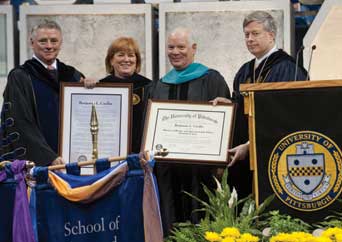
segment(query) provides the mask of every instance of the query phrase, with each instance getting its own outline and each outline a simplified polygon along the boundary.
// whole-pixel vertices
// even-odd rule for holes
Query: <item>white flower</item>
[[[248,215],[250,215],[254,210],[254,204],[252,203],[251,202],[248,210]]]
[[[230,198],[228,202],[229,208],[232,208],[233,204],[235,203],[233,202],[236,202],[238,198],[238,195],[235,188],[233,188],[233,190],[231,194]]]
[[[223,192],[223,191],[222,187],[220,183],[214,175],[213,177],[217,185],[217,189],[216,190],[221,193]]]
[[[265,227],[267,228],[263,229],[262,234],[266,237],[270,237],[271,235],[271,227]]]
[[[231,195],[236,202],[238,199],[238,195],[236,190],[234,186],[233,189],[233,190]]]
[[[228,202],[229,208],[232,208],[233,204],[233,202],[234,202],[232,198],[230,198]]]

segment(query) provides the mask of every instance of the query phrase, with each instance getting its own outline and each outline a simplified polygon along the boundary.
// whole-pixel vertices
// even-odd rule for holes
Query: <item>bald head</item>
[[[167,42],[167,52],[169,60],[172,66],[177,70],[183,70],[194,61],[194,57],[196,52],[197,45],[194,41],[190,30],[185,28],[176,28],[169,34]]]
[[[179,28],[175,28],[169,35],[169,39],[171,37],[179,36],[183,36],[189,43],[191,45],[195,43],[191,30],[183,27],[177,27]]]

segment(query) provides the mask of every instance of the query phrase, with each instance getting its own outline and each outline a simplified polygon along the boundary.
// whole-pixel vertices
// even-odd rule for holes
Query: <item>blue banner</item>
[[[114,190],[95,202],[90,204],[83,204],[72,202],[58,195],[56,191],[51,187],[39,189],[36,189],[36,211],[37,221],[38,241],[61,242],[61,241],[70,242],[92,242],[96,241],[111,242],[121,242],[144,241],[144,237],[142,211],[142,204],[143,178],[142,174],[128,174],[124,182]]]
[[[7,162],[0,164],[0,196],[3,200],[3,203],[1,207],[2,211],[0,218],[0,241],[9,242],[34,242],[34,233],[30,217],[25,179],[26,173],[26,161],[16,160],[8,164]]]
[[[64,174],[51,174],[47,168],[38,168],[34,170],[34,176],[36,177],[37,183],[31,196],[31,212],[35,215],[34,224],[39,242],[93,242],[97,241],[106,242],[141,242],[145,241],[143,208],[144,174],[144,170],[141,169],[138,156],[134,156],[129,162],[125,161],[116,167],[103,171],[93,176],[88,176],[84,177],[80,176]],[[74,195],[68,196],[72,193],[83,193],[88,195],[96,190],[89,187],[98,182],[103,182],[111,174],[121,169],[125,171],[121,179],[122,174],[109,179],[111,184],[115,179],[119,180],[119,185],[109,189],[108,186],[97,190],[105,190],[100,197],[96,194],[79,201],[78,202],[72,201],[68,198],[76,199]],[[69,192],[64,191],[66,195],[61,196],[61,189],[50,184],[52,176],[59,182],[68,185]],[[96,201],[92,201],[92,197],[96,197]]]
[[[13,178],[9,178],[4,181],[0,183],[0,196],[2,200],[1,206],[0,227],[0,242],[8,242],[12,241],[12,228],[13,216],[14,204],[16,188],[16,183],[14,179]]]

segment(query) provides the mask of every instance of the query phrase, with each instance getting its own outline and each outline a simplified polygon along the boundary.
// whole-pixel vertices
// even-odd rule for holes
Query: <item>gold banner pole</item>
[[[92,148],[93,146],[92,153],[92,159],[96,160],[98,157],[98,135],[99,127],[96,110],[95,104],[93,102],[92,107],[90,123],[90,130],[92,137]]]
[[[154,152],[154,156],[160,156],[164,157],[168,155],[169,151],[167,149],[163,148],[163,149],[158,150]],[[88,160],[90,161],[85,161],[79,162],[77,163],[79,167],[90,165],[94,165],[96,161],[97,160]],[[128,157],[127,156],[124,156],[120,157],[110,157],[108,158],[108,162],[115,162],[124,160]],[[48,170],[52,170],[65,169],[66,164],[62,164],[60,165],[49,166],[48,169]],[[143,154],[143,152],[139,153],[142,154]]]

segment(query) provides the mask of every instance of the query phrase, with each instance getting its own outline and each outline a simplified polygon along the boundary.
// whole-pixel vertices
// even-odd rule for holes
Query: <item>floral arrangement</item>
[[[217,184],[217,189],[214,191],[209,190],[206,186],[203,186],[204,190],[208,197],[209,201],[207,202],[201,200],[195,196],[186,192],[185,193],[202,204],[203,208],[196,211],[205,211],[205,217],[196,225],[189,222],[177,224],[170,235],[165,242],[256,242],[260,241],[279,242],[342,242],[342,214],[336,213],[336,216],[330,216],[323,222],[316,224],[315,227],[321,228],[321,234],[313,236],[310,232],[314,227],[299,219],[293,218],[288,215],[279,214],[279,211],[272,211],[265,213],[265,209],[275,196],[268,197],[257,209],[254,200],[249,197],[239,200],[238,195],[235,189],[231,191],[227,183],[227,169],[222,176],[222,183],[215,179]],[[268,234],[260,231],[266,228],[268,229]]]
[[[304,232],[280,233],[274,236],[269,239],[270,242],[342,242],[342,228],[338,228],[329,228],[321,233],[319,236],[315,236],[309,233]],[[260,238],[249,233],[245,233],[241,234],[239,230],[235,228],[228,227],[223,229],[221,233],[207,231],[204,236],[207,241],[214,242],[256,242],[260,241]]]
[[[342,228],[338,228],[334,227],[336,228],[329,228],[326,230],[322,232],[320,236],[313,236],[312,234],[303,232],[284,233],[280,233],[270,238],[270,242],[342,242]]]
[[[276,235],[271,237],[269,241],[272,242],[342,242],[342,228],[338,228],[330,228],[322,232],[320,236],[313,236],[312,234],[305,232],[280,233]],[[228,227],[223,229],[221,233],[211,232],[205,232],[205,240],[212,242],[257,242],[260,240],[259,237],[251,235],[250,233],[245,233],[241,234],[239,230],[235,228]]]
[[[209,201],[203,201],[191,194],[186,192],[189,196],[201,203],[203,208],[196,211],[204,211],[205,217],[196,225],[189,223],[191,222],[178,224],[172,231],[172,235],[168,237],[166,241],[189,242],[206,242],[205,232],[212,231],[212,233],[223,234],[227,234],[227,228],[235,228],[244,235],[244,239],[248,234],[253,235],[261,235],[261,231],[258,230],[256,221],[270,202],[273,200],[274,196],[268,198],[256,209],[255,201],[249,197],[239,200],[238,195],[235,189],[233,189],[232,193],[227,183],[227,178],[228,174],[226,169],[225,171],[221,183],[215,178],[217,185],[217,189],[213,192],[204,185],[203,188],[208,197]],[[225,242],[231,241],[230,238],[225,238],[224,236]]]
[[[225,227],[220,234],[215,232],[209,232],[209,231],[205,233],[205,238],[207,241],[214,242],[258,242],[259,238],[249,233],[245,233],[241,234],[239,230],[237,228],[231,227]]]

